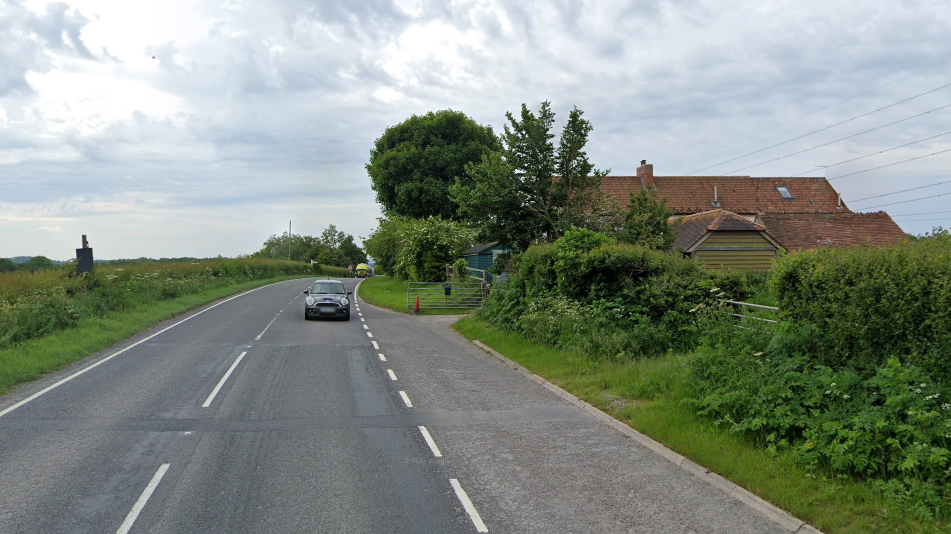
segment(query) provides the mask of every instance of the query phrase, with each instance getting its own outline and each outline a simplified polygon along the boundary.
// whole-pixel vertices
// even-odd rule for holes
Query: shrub
[[[933,236],[884,248],[856,247],[845,249],[817,249],[790,255],[777,261],[775,269],[775,288],[783,318],[798,324],[815,325],[815,335],[808,341],[809,353],[816,362],[833,367],[849,366],[869,377],[892,356],[900,357],[902,362],[920,367],[946,383],[951,375],[951,239],[945,231]]]
[[[445,276],[445,266],[459,256],[464,249],[471,245],[472,239],[471,232],[460,223],[435,217],[429,217],[428,219],[410,220],[400,228],[398,241],[401,247],[396,256],[396,264],[393,270],[397,277],[413,281],[432,282],[443,280]]]

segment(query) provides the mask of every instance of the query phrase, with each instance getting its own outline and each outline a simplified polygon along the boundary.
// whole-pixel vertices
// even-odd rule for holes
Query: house
[[[673,248],[682,252],[687,256],[701,261],[710,269],[770,270],[773,261],[779,254],[782,248],[764,226],[724,209],[716,209],[690,215],[672,217],[668,222],[678,235]]]
[[[838,213],[798,214],[760,214],[759,219],[783,246],[789,252],[825,246],[841,247],[863,245],[881,246],[893,244],[908,239],[908,235],[895,223],[887,213],[881,211],[872,213],[856,213],[850,212]]]
[[[842,246],[866,243],[877,245],[893,244],[908,237],[885,212],[870,214],[854,214],[825,178],[813,177],[690,176],[653,176],[653,166],[642,160],[635,176],[609,176],[602,179],[602,191],[623,206],[628,205],[630,194],[646,188],[655,191],[658,197],[666,200],[667,207],[676,215],[687,216],[719,209],[726,210],[765,228],[772,238],[787,250],[797,250],[832,244]]]

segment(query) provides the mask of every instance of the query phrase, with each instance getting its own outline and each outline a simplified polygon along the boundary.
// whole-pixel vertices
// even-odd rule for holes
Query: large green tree
[[[458,215],[477,230],[479,239],[499,241],[524,248],[537,239],[555,240],[573,226],[586,226],[592,221],[591,214],[599,199],[600,179],[609,172],[596,170],[584,151],[592,127],[577,107],[571,111],[556,148],[552,131],[555,116],[549,101],[541,103],[537,116],[523,103],[519,119],[507,112],[501,151],[482,156],[479,162],[467,165],[465,178],[458,178],[450,191],[450,198],[459,205]]]
[[[387,217],[423,218],[434,215],[448,219],[457,217],[457,205],[449,199],[448,190],[458,176],[464,176],[466,164],[480,161],[481,157],[500,148],[499,142],[490,126],[481,126],[461,112],[444,110],[419,116],[415,115],[401,123],[387,128],[382,136],[376,140],[366,167],[379,203]]]
[[[353,236],[338,230],[335,225],[331,224],[323,231],[319,237],[296,234],[290,235],[290,244],[287,232],[279,236],[273,235],[267,239],[260,250],[254,253],[251,257],[259,257],[281,259],[287,259],[290,252],[290,260],[308,262],[313,260],[323,264],[344,267],[350,264],[354,265],[366,261],[366,255],[360,247],[355,244]]]
[[[631,193],[627,211],[624,217],[623,228],[618,235],[620,240],[628,243],[646,246],[653,249],[662,250],[670,250],[677,239],[677,235],[668,224],[668,220],[673,214],[667,206],[665,199],[658,199],[655,192],[641,189],[636,193]]]

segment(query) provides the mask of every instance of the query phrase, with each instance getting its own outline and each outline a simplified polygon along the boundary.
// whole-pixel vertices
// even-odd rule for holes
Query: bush
[[[692,310],[701,304],[713,302],[713,278],[697,263],[682,256],[633,245],[617,244],[609,237],[586,230],[575,229],[551,245],[533,246],[519,257],[517,270],[506,283],[497,284],[482,310],[482,316],[502,328],[520,330],[531,338],[551,345],[580,347],[593,357],[634,357],[661,353],[673,348],[693,348],[700,334]]]
[[[902,362],[919,367],[948,384],[951,376],[951,236],[942,231],[930,237],[883,248],[859,247],[844,249],[817,249],[793,254],[777,261],[775,269],[775,288],[783,318],[797,324],[808,324],[816,327],[814,336],[808,340],[809,353],[815,362],[834,367],[849,366],[869,377],[892,356],[900,357]]]
[[[398,278],[422,282],[435,282],[445,279],[445,266],[455,260],[472,242],[472,233],[460,223],[435,217],[424,219],[406,221],[399,230],[398,239],[400,248],[396,256],[396,263],[392,271]]]
[[[890,358],[866,376],[847,366],[833,367],[816,362],[810,352],[810,340],[818,334],[815,326],[784,324],[776,335],[749,330],[737,332],[730,317],[713,309],[705,314],[704,338],[692,368],[697,396],[692,401],[698,413],[734,433],[746,436],[773,452],[788,451],[803,464],[830,475],[870,481],[903,507],[913,507],[921,518],[951,515],[951,400],[951,390],[922,369]]]

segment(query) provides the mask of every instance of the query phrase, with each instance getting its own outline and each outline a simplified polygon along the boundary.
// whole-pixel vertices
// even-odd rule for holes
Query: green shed
[[[673,247],[689,257],[700,260],[710,269],[769,270],[773,261],[779,254],[781,247],[764,226],[755,223],[746,218],[725,210],[719,209],[687,216],[671,218],[668,222],[676,232],[678,237]]]
[[[498,255],[511,249],[499,246],[499,242],[492,242],[475,246],[462,252],[462,255],[470,268],[477,269],[484,271],[489,271]],[[486,272],[486,282],[492,281],[492,275]]]

